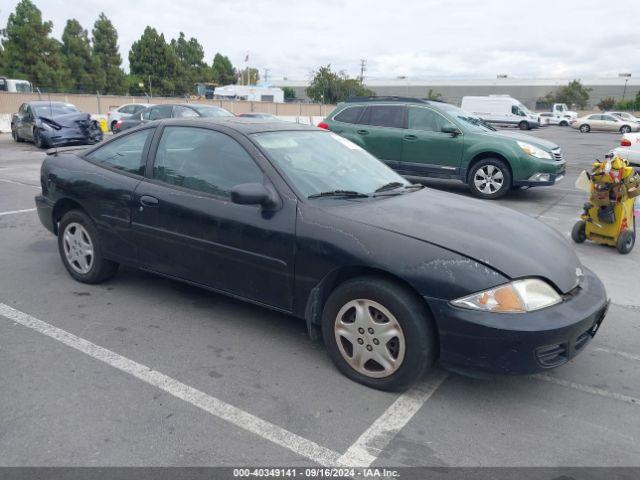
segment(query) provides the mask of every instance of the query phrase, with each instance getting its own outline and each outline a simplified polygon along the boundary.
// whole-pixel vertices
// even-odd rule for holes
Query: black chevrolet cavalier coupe
[[[22,104],[17,113],[13,114],[11,120],[11,130],[13,138],[16,142],[31,141],[39,148],[45,148],[77,144],[90,145],[99,142],[103,139],[103,134],[97,121],[93,120],[89,113],[81,112],[75,105],[65,102],[33,101]]]
[[[437,361],[460,372],[523,374],[560,366],[583,350],[603,321],[608,303],[603,283],[581,264],[565,238],[550,227],[511,210],[412,184],[357,146],[332,133],[300,125],[256,119],[228,118],[165,120],[128,131],[94,148],[50,151],[41,171],[42,194],[36,198],[40,221],[57,236],[60,254],[67,271],[78,281],[95,284],[113,276],[122,263],[304,318],[312,336],[321,335],[335,364],[348,378],[385,391],[406,388]]]

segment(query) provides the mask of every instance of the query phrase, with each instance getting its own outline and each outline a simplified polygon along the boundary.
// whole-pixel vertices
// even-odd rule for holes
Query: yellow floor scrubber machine
[[[635,242],[635,217],[640,214],[640,175],[624,160],[619,157],[608,157],[602,162],[595,161],[591,172],[582,171],[576,183],[577,187],[589,191],[590,196],[589,202],[585,203],[581,219],[573,227],[571,237],[577,243],[581,243],[588,239],[597,243],[616,247],[621,254],[627,254],[633,249]]]

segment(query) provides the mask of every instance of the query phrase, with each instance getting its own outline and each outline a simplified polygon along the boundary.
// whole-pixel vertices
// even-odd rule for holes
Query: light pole
[[[619,73],[619,77],[621,77],[625,78],[625,81],[623,91],[622,99],[621,101],[623,102],[625,98],[627,85],[628,82],[631,77],[631,73]]]

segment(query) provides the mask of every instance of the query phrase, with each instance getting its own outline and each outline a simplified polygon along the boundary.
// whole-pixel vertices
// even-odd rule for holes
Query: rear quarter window
[[[362,124],[382,127],[403,128],[404,124],[404,106],[394,105],[378,105],[376,106],[368,106],[360,122]]]
[[[353,107],[348,107],[343,110],[334,116],[334,120],[340,122],[345,123],[356,124],[365,108],[361,106],[355,106]]]

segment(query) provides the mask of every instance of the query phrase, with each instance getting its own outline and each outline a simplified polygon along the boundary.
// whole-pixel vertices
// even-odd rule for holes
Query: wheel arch
[[[52,211],[52,215],[54,232],[57,236],[58,232],[58,225],[63,216],[68,212],[72,210],[80,210],[88,215],[88,212],[83,208],[81,204],[74,200],[66,197],[60,199],[55,203]]]
[[[439,334],[433,311],[428,303],[409,282],[394,274],[374,267],[353,265],[347,266],[339,267],[327,274],[312,290],[307,299],[305,310],[305,318],[310,338],[314,340],[320,338],[321,320],[324,306],[330,294],[337,288],[349,280],[360,277],[375,277],[387,280],[402,286],[412,293],[426,308],[434,321],[433,325],[436,336],[436,359],[439,355]]]

